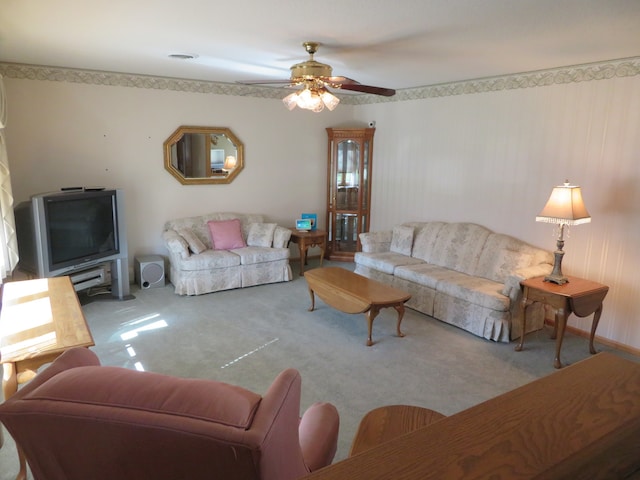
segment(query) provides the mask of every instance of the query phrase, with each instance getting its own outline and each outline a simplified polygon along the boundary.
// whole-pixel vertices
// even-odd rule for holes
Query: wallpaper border
[[[340,99],[345,104],[357,105],[394,102],[516,89],[529,88],[640,75],[640,56],[624,59],[608,61],[493,77],[489,77],[399,90],[394,97],[384,97],[366,94],[360,95],[340,94]],[[0,74],[6,78],[65,82],[97,85],[166,90],[195,93],[212,94],[277,99],[281,99],[289,89],[255,86],[133,74],[76,69],[0,62]]]

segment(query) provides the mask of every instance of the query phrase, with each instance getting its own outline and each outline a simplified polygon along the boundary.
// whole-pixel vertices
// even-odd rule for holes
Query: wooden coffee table
[[[86,347],[93,346],[94,342],[81,309],[77,295],[68,276],[52,278],[10,282],[3,285],[2,306],[0,317],[0,362],[4,367],[4,373],[2,386],[5,400],[15,394],[19,384],[25,383],[34,377],[39,367],[54,360],[65,351],[74,347]],[[20,465],[20,469],[17,479],[26,479],[26,465],[21,449],[17,447]]]
[[[411,298],[410,294],[377,281],[373,280],[339,267],[329,267],[325,268],[316,268],[305,273],[311,298],[311,306],[308,311],[313,311],[315,307],[315,294],[330,306],[343,312],[353,314],[365,312],[368,324],[368,331],[367,346],[373,345],[372,336],[372,327],[374,319],[382,308],[392,307],[398,312],[397,329],[397,336],[403,337],[400,327],[404,312],[404,303]]]

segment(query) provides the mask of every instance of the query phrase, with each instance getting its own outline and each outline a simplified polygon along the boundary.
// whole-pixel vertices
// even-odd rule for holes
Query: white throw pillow
[[[392,234],[392,240],[390,248],[390,252],[398,253],[409,256],[411,256],[414,233],[414,227],[401,225],[394,226]]]
[[[247,246],[267,247],[271,247],[273,242],[274,232],[276,228],[276,223],[252,223],[250,226],[247,238]]]
[[[183,237],[186,241],[188,245],[190,250],[195,254],[201,253],[207,249],[206,245],[199,239],[191,229],[185,228],[180,228],[176,230],[179,235]]]

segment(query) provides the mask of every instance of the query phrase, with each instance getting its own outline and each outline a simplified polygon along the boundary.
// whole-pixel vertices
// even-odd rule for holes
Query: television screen
[[[57,195],[45,198],[45,209],[46,227],[48,231],[49,268],[53,269],[84,262],[97,258],[118,253],[119,249],[114,203],[115,199],[115,191],[92,194],[84,193],[80,195],[69,194],[65,195]]]

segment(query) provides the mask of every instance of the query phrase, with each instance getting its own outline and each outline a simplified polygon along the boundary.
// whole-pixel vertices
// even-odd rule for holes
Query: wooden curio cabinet
[[[332,260],[353,261],[354,254],[361,249],[359,234],[369,230],[370,216],[371,182],[374,128],[327,128],[328,138],[327,225],[328,236],[327,241],[327,257]]]

